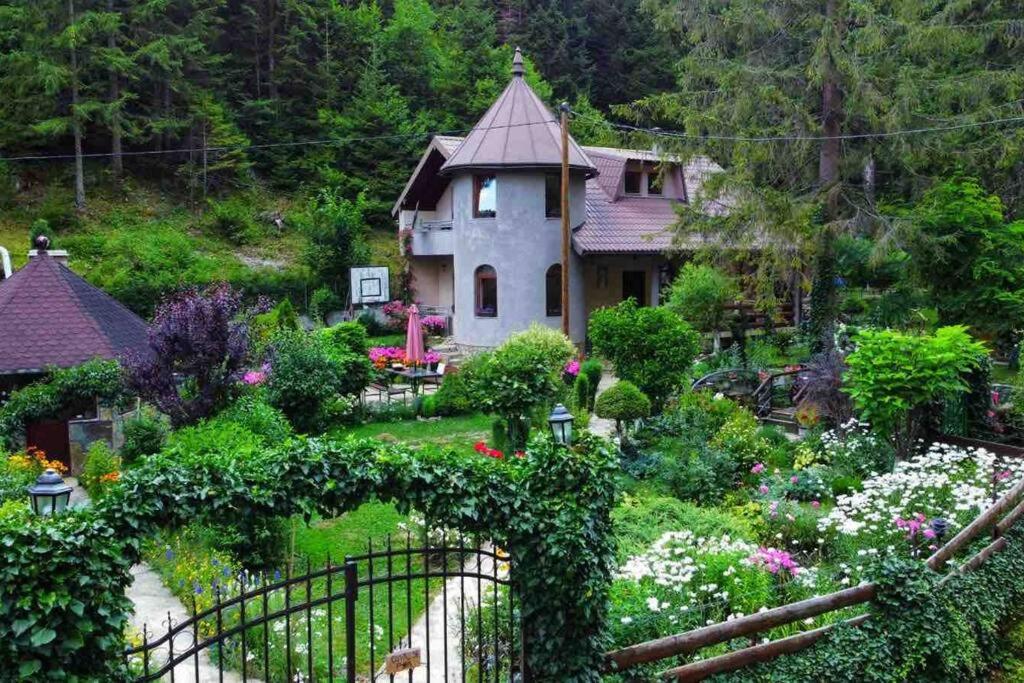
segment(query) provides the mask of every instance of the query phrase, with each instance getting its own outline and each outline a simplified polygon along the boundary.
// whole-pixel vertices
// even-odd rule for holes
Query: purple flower
[[[761,474],[766,469],[764,464],[760,462],[754,464],[750,471],[753,474]]]
[[[760,485],[758,490],[760,494],[765,495],[769,494],[769,488],[767,485],[763,484],[761,485]]]
[[[580,369],[580,365],[579,360],[573,359],[566,364],[563,369],[563,374],[574,377],[578,375]]]

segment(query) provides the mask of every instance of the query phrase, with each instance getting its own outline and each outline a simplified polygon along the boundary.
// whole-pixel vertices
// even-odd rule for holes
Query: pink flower
[[[936,534],[934,530],[930,528],[928,528],[923,531],[923,535],[927,538],[931,539],[936,537]]]
[[[811,502],[811,507],[816,510],[820,508],[821,504],[819,500],[815,500]]]
[[[246,384],[251,386],[263,384],[266,380],[266,373],[263,371],[248,371],[243,376],[243,382]]]
[[[997,480],[998,481],[1003,481],[1011,476],[1010,470],[1004,470],[995,475]]]
[[[756,566],[761,566],[774,575],[782,573],[788,573],[792,576],[796,576],[801,569],[788,552],[771,548],[760,547],[755,554],[747,559]]]
[[[754,474],[761,474],[765,469],[765,465],[759,462],[754,464],[750,471]]]
[[[566,375],[572,376],[574,377],[578,375],[580,368],[580,364],[578,360],[574,359],[568,362],[564,367],[563,372]]]
[[[795,484],[799,483],[799,479],[796,475],[792,475],[790,479],[790,483]]]
[[[760,485],[758,490],[760,494],[764,495],[768,494],[769,490],[768,486],[763,484],[761,485]]]

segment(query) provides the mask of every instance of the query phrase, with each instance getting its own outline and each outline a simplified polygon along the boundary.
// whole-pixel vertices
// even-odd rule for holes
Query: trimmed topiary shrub
[[[595,403],[595,412],[600,418],[616,420],[616,430],[622,432],[622,424],[632,422],[650,415],[651,411],[651,401],[642,391],[629,381],[621,380],[600,394]]]

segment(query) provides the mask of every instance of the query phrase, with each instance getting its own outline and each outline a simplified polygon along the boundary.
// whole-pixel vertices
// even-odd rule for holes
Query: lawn
[[[389,422],[376,422],[354,427],[342,427],[330,432],[329,436],[337,438],[351,435],[360,438],[375,438],[387,441],[399,441],[414,446],[427,444],[453,448],[471,454],[473,445],[480,440],[486,441],[490,436],[493,417],[481,414],[427,420],[418,419]]]

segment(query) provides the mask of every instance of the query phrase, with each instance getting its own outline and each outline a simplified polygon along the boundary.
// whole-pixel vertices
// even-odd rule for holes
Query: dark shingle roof
[[[31,259],[27,265],[0,284],[0,374],[39,371],[49,366],[70,367],[94,358],[114,358],[130,351],[145,353],[148,348],[146,322],[108,295],[90,284],[48,255],[41,255]]]
[[[517,47],[513,70],[513,77],[503,92],[478,122],[442,167],[441,174],[470,169],[489,170],[516,168],[559,168],[561,164],[560,128],[555,116],[528,85],[523,76],[521,55]],[[569,153],[570,168],[585,171],[589,176],[596,175],[597,170],[584,151],[570,136]]]

